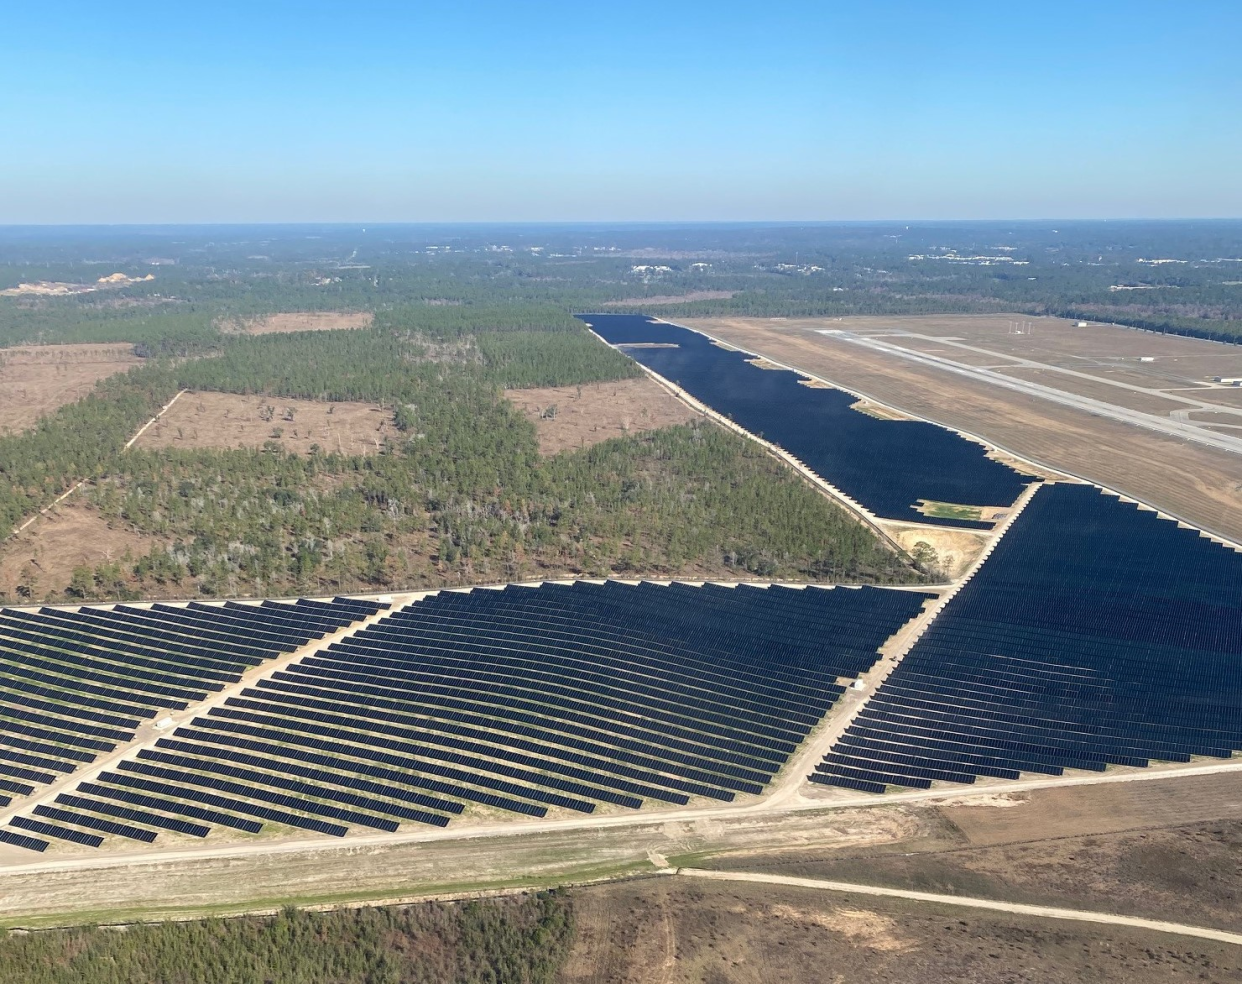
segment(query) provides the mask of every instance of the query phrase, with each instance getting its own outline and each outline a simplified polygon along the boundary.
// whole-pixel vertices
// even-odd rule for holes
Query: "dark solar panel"
[[[1090,486],[1059,484],[1040,489],[977,574],[959,591],[857,716],[820,768],[846,775],[850,764],[893,776],[894,784],[908,780],[971,782],[977,776],[1015,779],[1022,771],[1057,775],[1070,768],[1101,772],[1109,765],[1144,767],[1152,760],[1187,762],[1194,756],[1228,757],[1242,746],[1242,555]]]
[[[440,823],[467,801],[541,816],[549,805],[590,812],[598,801],[636,808],[646,798],[684,805],[693,794],[728,801],[738,792],[758,793],[844,690],[837,681],[870,668],[883,641],[920,610],[928,595],[872,589],[732,589],[610,584],[443,594],[406,607],[202,715],[121,766],[123,773],[176,790],[215,791],[239,802],[260,800],[291,811],[392,830],[396,819]],[[329,602],[301,604],[318,618]]]
[[[147,825],[199,837],[206,837],[210,829],[206,826],[113,803],[70,794],[59,794],[56,802],[75,808]]]
[[[797,372],[753,366],[750,353],[723,348],[699,332],[636,315],[593,314],[580,317],[610,344],[661,343],[660,347],[626,348],[625,353],[749,431],[789,451],[834,486],[879,516],[941,525],[991,528],[991,524],[925,516],[915,511],[919,500],[996,507],[1013,503],[1031,478],[987,457],[987,449],[947,429],[920,421],[878,419],[852,409],[858,398],[842,390],[805,387]]]
[[[167,709],[180,710],[240,679],[242,673],[271,656],[286,653],[380,610],[374,603],[345,600],[306,607],[291,603],[172,606],[161,603],[147,608],[129,605],[71,610],[45,607],[36,612],[0,608],[0,776],[46,784],[132,739],[139,722]],[[0,790],[28,793],[32,787],[0,778]]]
[[[90,847],[97,847],[104,841],[101,836],[22,816],[15,816],[10,820],[10,824],[37,833]]]
[[[49,845],[47,841],[25,835],[6,828],[0,828],[0,843],[4,843],[34,851],[41,852],[45,851]]]
[[[46,805],[36,805],[33,811],[36,815],[64,823],[70,823],[115,835],[150,843],[154,841],[156,836],[154,832],[106,819]]]

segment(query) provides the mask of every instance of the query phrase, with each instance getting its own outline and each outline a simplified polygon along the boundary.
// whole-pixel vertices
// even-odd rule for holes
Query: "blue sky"
[[[747,220],[1242,216],[1242,1],[1044,0],[1033,4],[875,0],[741,3],[359,2],[11,4],[0,31],[0,224],[52,222]]]

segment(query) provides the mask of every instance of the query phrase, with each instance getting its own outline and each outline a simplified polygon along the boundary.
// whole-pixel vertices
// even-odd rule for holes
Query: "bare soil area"
[[[1237,388],[1229,387],[1218,387],[1196,391],[1188,394],[1207,403],[1217,404],[1223,407],[1242,408],[1242,387]]]
[[[957,318],[935,319],[809,319],[776,323],[758,319],[699,319],[686,322],[751,351],[800,368],[918,416],[991,439],[1014,452],[1116,488],[1236,540],[1242,539],[1242,458],[1191,444],[1072,408],[868,350],[817,332],[822,328],[840,328],[852,321],[870,321],[893,328],[895,322],[940,321],[946,334],[957,330]],[[1235,358],[1231,347],[1190,339],[1150,336],[1152,342],[1171,345],[1201,344],[1221,350],[1222,358]],[[1116,328],[1129,338],[1140,333]]]
[[[38,519],[25,530],[0,544],[0,594],[20,600],[18,586],[25,586],[34,600],[40,600],[50,594],[63,592],[70,582],[74,568],[81,566],[95,567],[101,564],[118,563],[128,555],[136,559],[146,555],[159,540],[109,523],[94,508],[70,500]]]
[[[127,343],[111,344],[74,344],[18,347],[0,350],[0,433],[22,431],[36,424],[40,418],[59,407],[87,396],[99,380],[139,364],[142,360],[133,354],[133,347]]]
[[[711,866],[858,882],[917,890],[1116,913],[1239,931],[1242,919],[1242,774],[1226,774],[1052,788],[982,798],[968,797],[936,807],[914,808],[924,819],[915,837],[868,852],[843,849],[827,853],[796,851],[718,859]]]
[[[369,326],[373,316],[371,312],[291,312],[270,315],[260,319],[244,322],[244,332],[248,334],[262,334],[363,328]]]
[[[307,454],[316,446],[324,453],[362,455],[377,454],[385,439],[394,435],[392,411],[373,404],[356,402],[335,403],[208,392],[186,393],[155,423],[145,431],[134,446],[142,448],[260,448],[271,440],[288,452]]]
[[[735,984],[881,982],[888,984],[926,984],[939,981],[1072,984],[1085,981],[1142,984],[1174,981],[1229,980],[1242,971],[1242,948],[1223,943],[1185,939],[1128,928],[1090,925],[782,886],[701,882],[666,877],[577,889],[572,893],[577,929],[577,941],[561,976],[562,984]]]
[[[885,522],[883,528],[908,552],[913,554],[918,544],[925,543],[936,552],[935,566],[952,580],[961,576],[980,555],[990,538],[990,533],[986,531],[977,532],[946,527],[914,526]]]
[[[484,836],[404,843],[352,834],[328,847],[291,843],[289,852],[267,852],[270,837],[239,845],[234,855],[198,858],[183,842],[161,836],[153,858],[152,847],[113,837],[101,851],[80,853],[81,864],[97,859],[111,862],[97,868],[54,866],[34,871],[15,871],[12,867],[67,859],[75,849],[59,845],[45,856],[0,844],[0,926],[64,925],[88,921],[115,922],[261,910],[284,901],[311,904],[408,899],[448,893],[518,887],[538,887],[654,872],[653,854],[668,857],[700,851],[762,851],[790,845],[824,851],[834,848],[861,848],[915,837],[920,822],[900,809],[838,810],[826,818],[815,815],[651,822],[637,827],[556,829],[513,836]],[[220,847],[215,830],[206,841],[191,846]],[[137,853],[148,859],[127,864],[124,855]]]
[[[625,434],[648,431],[685,422],[699,415],[655,382],[646,376],[620,381],[566,387],[507,390],[505,396],[526,416],[536,424],[541,454],[547,455],[588,446]]]

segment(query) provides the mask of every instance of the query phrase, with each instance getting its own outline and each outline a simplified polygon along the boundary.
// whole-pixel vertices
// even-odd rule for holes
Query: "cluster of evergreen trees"
[[[534,425],[502,398],[505,387],[576,385],[636,375],[634,362],[594,339],[573,318],[478,308],[481,326],[468,333],[459,309],[431,321],[389,313],[369,329],[226,337],[208,357],[157,361],[104,382],[90,398],[58,412],[26,434],[0,440],[0,515],[12,526],[82,478],[94,480],[87,494],[109,522],[158,538],[149,552],[74,571],[67,594],[85,600],[158,594],[244,595],[377,589],[533,578],[548,575],[719,575],[876,581],[909,580],[918,576],[844,513],[745,440],[706,423],[617,438],[596,447],[540,458]],[[133,433],[180,387],[287,398],[376,402],[393,415],[377,455],[348,455],[329,447],[298,456],[271,444],[261,449],[121,449]],[[16,588],[21,601],[59,590],[33,574]]]
[[[535,895],[478,902],[315,912],[287,909],[275,916],[138,925],[121,932],[87,927],[0,937],[0,984],[257,984],[531,984],[554,982],[574,939],[573,913],[568,898],[554,892]]]
[[[623,437],[540,460],[531,424],[500,402],[490,405],[490,425],[467,430],[470,442],[429,443],[424,436],[379,456],[297,455],[256,451],[146,451],[126,454],[124,472],[92,490],[91,499],[109,519],[171,542],[134,561],[132,592],[247,594],[336,591],[527,579],[553,572],[605,576],[700,574],[880,582],[912,579],[915,574],[862,527],[750,442],[706,423]],[[106,597],[116,584],[111,568],[79,579],[78,597]]]

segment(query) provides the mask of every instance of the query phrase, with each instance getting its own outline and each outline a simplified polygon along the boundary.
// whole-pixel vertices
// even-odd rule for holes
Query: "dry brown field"
[[[1052,788],[962,800],[947,805],[911,808],[923,820],[916,836],[871,850],[789,851],[723,856],[710,866],[865,883],[923,891],[1121,914],[1214,927],[1235,932],[1242,930],[1242,863],[1242,774],[1224,774]]]
[[[537,426],[540,454],[547,455],[588,446],[625,434],[643,432],[686,422],[699,415],[650,378],[645,376],[633,379],[576,386],[506,390],[505,397]],[[554,416],[543,416],[553,406],[557,409]]]
[[[879,353],[820,333],[816,329],[846,327],[854,318],[775,322],[757,319],[693,319],[685,322],[744,348],[807,371],[909,413],[984,437],[1015,453],[1101,483],[1160,506],[1194,524],[1242,541],[1242,458],[1103,418],[1083,411]],[[1154,342],[1181,345],[1198,341],[1151,336]],[[948,333],[955,319],[906,319],[939,321]],[[875,319],[890,327],[904,319]]]
[[[1222,426],[1242,426],[1242,414],[1221,410],[1191,410],[1187,416],[1194,421]]]
[[[711,882],[665,877],[573,890],[577,939],[561,977],[562,984],[803,984],[972,982],[976,984],[1077,984],[1088,981],[1133,984],[1234,980],[1242,970],[1242,947],[1117,927],[1076,923],[781,886]]]
[[[395,435],[391,411],[369,403],[338,402],[334,403],[208,392],[184,393],[163,416],[143,433],[134,446],[142,448],[259,448],[273,440],[286,451],[307,454],[315,444],[325,453],[361,455],[376,454],[386,438]]]
[[[1000,374],[1118,406],[1160,416],[1167,416],[1174,411],[1190,409],[1190,405],[1182,402],[1165,398],[1154,392],[1138,392],[1110,384],[1104,380],[1099,381],[1061,374],[1054,371],[1020,366],[1011,366],[997,369]]]
[[[38,601],[53,593],[60,594],[69,585],[74,568],[81,566],[95,567],[101,564],[121,562],[128,552],[135,560],[149,553],[153,546],[162,542],[159,538],[143,535],[108,522],[94,508],[72,500],[68,500],[39,518],[22,532],[0,543],[0,594],[15,599],[18,584],[31,588],[33,600]]]
[[[1208,390],[1197,391],[1193,395],[1198,399],[1225,407],[1242,408],[1242,387],[1237,388],[1231,387],[1219,387]]]
[[[263,334],[362,328],[370,325],[373,316],[371,312],[291,312],[270,315],[262,318],[244,322],[244,331],[248,334]]]
[[[133,354],[133,348],[129,343],[25,346],[0,350],[0,433],[22,431],[36,424],[39,419],[59,407],[87,396],[99,380],[139,364],[142,360]]]
[[[1074,321],[1003,314],[999,315],[948,315],[796,319],[774,322],[767,319],[747,319],[754,323],[787,329],[810,327],[868,333],[906,332],[943,338],[995,352],[1085,372],[1103,374],[1124,370],[1143,380],[1139,385],[1165,386],[1169,380],[1183,380],[1182,385],[1209,382],[1214,375],[1242,376],[1242,347],[1175,335],[1164,335],[1107,325],[1077,328]],[[1019,321],[1033,326],[1030,333],[1012,334],[1009,323]],[[884,339],[893,344],[905,344],[899,337]],[[1140,357],[1154,357],[1153,363],[1138,363]]]

